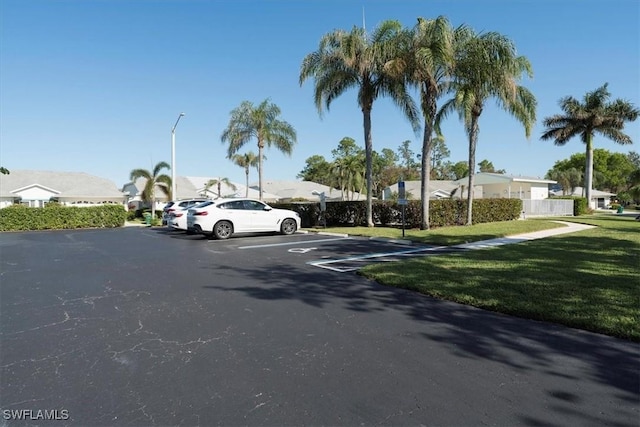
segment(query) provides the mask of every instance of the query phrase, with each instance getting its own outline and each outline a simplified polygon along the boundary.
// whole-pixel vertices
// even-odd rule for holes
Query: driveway
[[[410,248],[382,242],[314,235],[252,236],[219,241],[147,228],[128,228],[111,230],[56,231],[33,233],[3,233],[0,237],[0,335],[1,413],[7,425],[359,425],[453,425],[638,426],[640,347],[634,343],[541,322],[518,319],[378,285],[345,268],[327,269],[317,263],[338,259],[385,259],[369,255],[395,253],[390,259]],[[40,411],[49,410],[67,420],[46,422],[32,420]],[[15,421],[19,415],[30,420]]]

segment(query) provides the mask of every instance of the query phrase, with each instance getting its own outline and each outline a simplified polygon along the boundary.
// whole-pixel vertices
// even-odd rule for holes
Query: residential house
[[[277,195],[281,201],[287,201],[303,199],[309,201],[320,201],[320,193],[324,193],[326,201],[353,200],[366,200],[366,195],[355,192],[343,192],[334,188],[321,184],[309,181],[277,180],[267,180],[263,182],[263,191]],[[257,190],[259,189],[258,183],[254,183],[250,187]]]
[[[474,186],[481,188],[481,198],[514,198],[536,200],[542,200],[549,198],[549,184],[556,184],[556,181],[532,177],[527,177],[510,175],[493,173],[477,173],[474,177]],[[452,182],[459,186],[466,186],[468,183],[468,176]],[[478,195],[478,188],[475,189],[474,195]]]
[[[126,197],[112,181],[81,172],[40,171],[36,170],[11,170],[10,174],[6,175],[0,174],[0,209],[17,203],[32,207],[42,207],[50,202],[57,202],[64,205],[77,206],[90,206],[108,204],[116,204],[125,205]]]
[[[145,178],[137,178],[134,182],[130,182],[124,185],[121,191],[126,194],[128,207],[130,209],[139,209],[144,206],[146,207],[150,207],[150,203],[145,203],[142,199],[142,193],[147,181]],[[185,177],[178,176],[176,179],[176,191],[177,195],[176,199],[184,199],[201,197],[192,183]],[[155,193],[156,203],[155,209],[162,209],[170,200],[159,186],[156,185],[154,192]]]
[[[229,183],[233,185],[233,187],[222,182],[220,186],[220,195],[218,195],[218,190],[217,185],[212,186],[207,189],[206,184],[211,180],[221,178],[211,177],[186,177],[186,179],[190,181],[200,196],[214,199],[218,197],[228,198],[231,197],[246,197],[254,199],[259,199],[259,190],[249,187],[248,192],[245,185],[233,182]],[[263,201],[268,203],[276,202],[281,198],[277,195],[266,192],[263,192]]]
[[[466,197],[460,190],[460,186],[449,180],[430,180],[428,192],[430,196],[429,198],[432,199],[455,198]],[[412,181],[405,181],[405,195],[407,199],[420,200],[421,198],[421,180],[414,180]],[[383,190],[383,198],[386,200],[392,199],[398,195],[398,184],[396,183]]]
[[[608,192],[592,189],[591,196],[591,200],[589,204],[591,209],[609,209],[611,202],[611,198],[616,196],[616,194]],[[562,190],[552,191],[549,193],[553,196],[564,196],[585,197],[585,191],[583,187],[575,187],[571,193],[572,194],[565,194]]]

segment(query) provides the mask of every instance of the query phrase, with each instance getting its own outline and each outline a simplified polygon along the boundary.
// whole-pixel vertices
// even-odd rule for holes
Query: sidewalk
[[[557,228],[546,230],[510,236],[468,243],[452,246],[452,248],[463,249],[479,249],[523,242],[552,236],[580,231],[593,228],[596,226],[560,221],[553,221],[567,226],[565,227]]]

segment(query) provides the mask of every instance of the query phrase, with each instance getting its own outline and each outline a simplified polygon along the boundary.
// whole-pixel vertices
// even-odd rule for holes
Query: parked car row
[[[166,218],[166,225],[172,229],[213,236],[219,239],[226,239],[238,233],[279,232],[286,235],[294,234],[301,227],[301,219],[297,212],[290,210],[274,208],[261,201],[244,198],[210,200],[206,199],[195,199],[173,202],[165,208]]]

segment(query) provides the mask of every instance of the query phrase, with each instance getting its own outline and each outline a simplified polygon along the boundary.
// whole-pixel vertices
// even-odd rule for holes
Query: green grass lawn
[[[437,228],[432,230],[424,230],[414,229],[406,230],[403,238],[401,229],[386,227],[334,227],[318,230],[338,233],[344,233],[357,236],[378,237],[409,240],[422,243],[441,245],[452,245],[523,233],[533,232],[552,228],[563,227],[563,225],[549,220],[528,220],[524,221],[513,221],[479,224],[468,227],[457,226]]]
[[[454,301],[498,312],[556,323],[633,340],[640,342],[640,223],[632,218],[605,214],[582,217],[557,219],[597,225],[594,229],[517,244],[453,254],[415,258],[410,260],[366,266],[360,273],[383,284],[410,289],[435,297]],[[445,228],[427,232],[415,232],[422,242],[451,244],[519,233],[549,227],[549,220],[528,220],[463,227]]]

